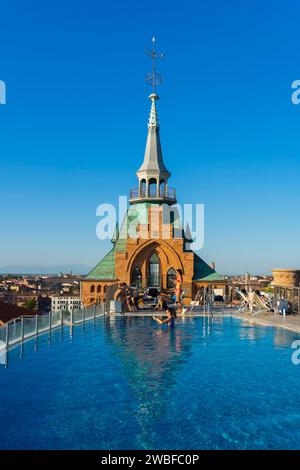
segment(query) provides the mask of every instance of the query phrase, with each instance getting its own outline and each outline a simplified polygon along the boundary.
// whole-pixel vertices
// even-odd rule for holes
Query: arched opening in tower
[[[167,182],[163,179],[160,180],[159,196],[161,197],[165,197],[166,183]]]
[[[155,178],[151,178],[149,181],[149,197],[156,197],[157,195],[157,180]]]
[[[146,197],[146,179],[142,179],[140,182],[140,197]]]

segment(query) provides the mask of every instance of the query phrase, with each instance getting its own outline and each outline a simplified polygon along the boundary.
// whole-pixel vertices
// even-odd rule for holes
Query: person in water
[[[157,317],[154,317],[153,315],[153,320],[160,324],[168,324],[171,326],[173,326],[175,322],[176,316],[176,312],[174,308],[172,307],[167,307],[166,312],[167,316],[168,317],[163,320]]]

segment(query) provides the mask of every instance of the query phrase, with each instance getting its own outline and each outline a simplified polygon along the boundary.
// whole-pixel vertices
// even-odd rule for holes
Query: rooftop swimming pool
[[[159,325],[149,317],[104,317],[75,327],[71,330],[67,327],[53,331],[51,342],[43,335],[9,351],[7,367],[0,366],[0,449],[7,449],[265,449],[300,449],[300,368],[291,363],[291,343],[300,336],[281,329],[253,326],[231,318],[216,318],[210,321],[206,318],[179,319],[174,328]]]

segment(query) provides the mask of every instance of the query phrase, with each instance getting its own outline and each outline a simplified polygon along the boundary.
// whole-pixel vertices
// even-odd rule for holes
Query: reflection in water
[[[96,334],[96,331],[103,328],[103,321],[106,334],[112,344],[118,347],[118,353],[120,357],[127,360],[127,353],[131,358],[131,366],[124,369],[131,369],[131,376],[136,368],[144,374],[146,381],[152,381],[151,385],[155,390],[164,377],[164,372],[167,366],[169,380],[171,385],[173,374],[182,362],[186,361],[191,353],[192,339],[195,333],[191,327],[194,323],[194,319],[189,317],[180,317],[174,328],[167,326],[160,326],[150,322],[148,317],[128,317],[110,316],[98,321],[84,323],[74,326],[64,326],[17,344],[6,350],[0,350],[0,366],[7,368],[11,360],[19,359],[24,360],[28,352],[33,351],[38,352],[40,344],[51,346],[52,342],[62,342],[66,340],[70,342],[91,333]],[[246,320],[242,320],[237,323],[235,318],[226,318],[227,327],[231,323],[232,328],[237,331],[240,339],[253,342],[263,339],[273,329],[272,337],[274,346],[279,347],[290,347],[293,339],[298,339],[298,334],[281,328],[265,327],[250,323]],[[223,335],[224,317],[202,317],[202,342],[205,347],[212,332],[216,335]],[[149,355],[149,345],[151,353]]]
[[[121,360],[131,393],[136,401],[136,418],[142,431],[138,438],[141,443],[145,442],[149,443],[149,430],[154,422],[159,423],[165,413],[166,407],[172,403],[172,393],[177,381],[176,377],[182,367],[191,358],[192,344],[192,329],[184,327],[178,322],[174,327],[157,325],[156,323],[150,323],[148,318],[145,322],[141,318],[127,317],[115,320],[108,316],[105,320],[105,331]],[[192,320],[185,320],[185,323],[192,322]]]
[[[261,339],[266,335],[267,331],[265,328],[261,328],[256,326],[253,324],[249,324],[249,322],[245,320],[246,321],[241,321],[241,323],[239,329],[239,336],[241,340],[256,341]]]
[[[299,339],[299,335],[290,331],[284,329],[278,328],[274,328],[274,345],[278,347],[291,347],[291,343],[296,339],[298,340]]]
[[[246,320],[242,320],[239,326],[239,336],[241,340],[256,341],[261,340],[273,330],[273,342],[274,346],[279,347],[279,346],[286,347],[291,347],[291,338],[297,339],[298,337],[297,333],[294,333],[285,329],[268,326],[262,326],[255,324],[251,324]]]

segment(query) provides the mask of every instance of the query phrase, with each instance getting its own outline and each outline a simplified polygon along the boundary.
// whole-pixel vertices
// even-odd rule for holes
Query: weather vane
[[[152,42],[152,50],[148,51],[148,55],[152,58],[152,72],[147,74],[146,81],[151,84],[153,92],[154,94],[155,92],[156,86],[160,85],[161,83],[161,74],[157,73],[156,70],[156,61],[158,58],[162,58],[166,55],[163,53],[157,52],[155,49],[155,38],[153,35]]]

